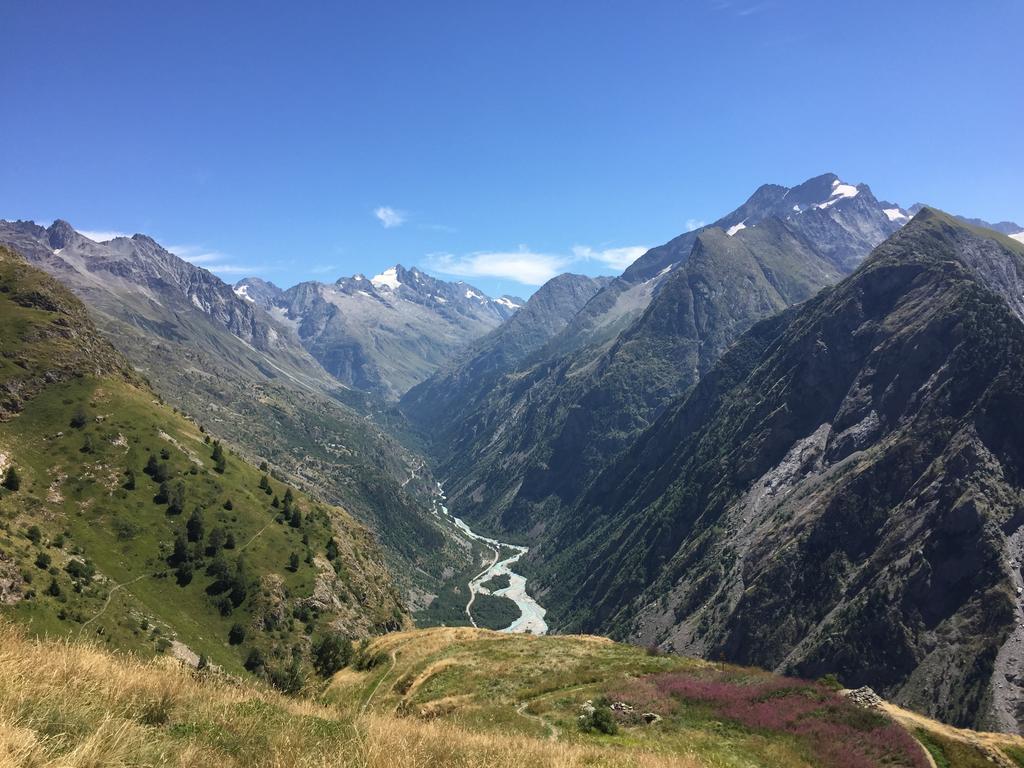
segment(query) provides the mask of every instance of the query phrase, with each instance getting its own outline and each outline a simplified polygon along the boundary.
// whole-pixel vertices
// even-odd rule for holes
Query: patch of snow
[[[55,255],[59,256],[64,249],[62,248],[60,248],[53,251],[54,255]]]
[[[831,197],[827,201],[817,204],[815,207],[819,209],[824,209],[830,207],[844,198],[851,198],[856,196],[859,191],[855,186],[844,183],[837,179],[833,181]]]
[[[202,304],[196,295],[192,293],[191,300],[194,306],[200,310],[205,312],[206,311]]]
[[[366,291],[362,290],[358,290],[357,293],[368,297],[370,298],[374,298],[371,294]]]
[[[443,304],[447,303],[446,299],[440,296],[434,296],[432,298],[436,301]]]
[[[801,209],[799,205],[795,204],[791,207],[793,211],[799,213],[801,212]]]
[[[889,209],[883,209],[883,212],[890,221],[898,221],[907,220],[909,217],[897,208],[893,208]]]
[[[500,297],[496,299],[495,298],[495,302],[513,310],[517,309],[522,306],[518,304],[505,297]]]
[[[1009,237],[1018,241],[1024,243],[1024,231],[1009,235]]]
[[[353,275],[353,279],[357,281],[362,281],[366,279],[364,275],[360,274]]]
[[[374,286],[381,287],[387,287],[395,291],[401,284],[398,278],[396,269],[393,267],[386,270],[382,273],[372,278],[371,282]]]
[[[730,238],[738,232],[746,228],[745,220],[737,224],[730,227],[726,232],[726,233]]]
[[[234,293],[239,297],[243,299],[252,303],[255,303],[255,301],[252,297],[248,295],[248,285],[242,285],[234,289]]]
[[[477,299],[479,300],[484,298],[470,289],[467,289],[465,293],[465,298],[470,299]]]

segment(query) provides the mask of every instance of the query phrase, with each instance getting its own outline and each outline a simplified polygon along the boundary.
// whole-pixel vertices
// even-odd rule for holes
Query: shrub
[[[266,663],[262,652],[257,648],[253,648],[249,653],[244,663],[244,668],[251,673],[261,675],[265,670]]]
[[[229,631],[228,638],[230,645],[239,645],[245,640],[246,634],[246,630],[241,624],[236,622],[232,626]]]
[[[322,636],[313,643],[312,650],[312,662],[315,669],[320,676],[325,678],[329,677],[339,670],[348,665],[354,655],[351,640],[336,633],[330,633]]]
[[[65,571],[74,579],[80,581],[91,581],[95,573],[95,567],[89,562],[73,558],[69,560],[65,567]]]
[[[578,725],[581,731],[587,733],[597,732],[609,735],[615,735],[618,731],[618,727],[611,709],[606,702],[598,702],[594,706],[592,711],[579,717]]]
[[[78,406],[71,417],[70,424],[71,428],[79,429],[83,428],[87,422],[88,418],[83,406]]]
[[[20,490],[21,480],[20,476],[15,467],[11,464],[4,475],[3,486],[11,491],[16,491]]]
[[[269,671],[270,682],[275,687],[284,693],[290,695],[297,695],[302,689],[305,682],[304,676],[302,672],[300,659],[294,656],[291,662],[287,667],[275,667]]]
[[[44,552],[40,552],[35,559],[35,563],[36,567],[44,570],[50,567],[51,561],[50,555]]]

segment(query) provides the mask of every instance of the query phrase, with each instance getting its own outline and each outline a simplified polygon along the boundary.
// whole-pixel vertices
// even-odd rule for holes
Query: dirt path
[[[1024,749],[1024,738],[1010,734],[994,733],[966,730],[944,724],[889,702],[883,702],[880,709],[911,733],[918,729],[936,733],[948,739],[968,744],[980,751],[992,764],[1001,768],[1017,768],[1017,763],[1008,758],[1001,748],[1007,746],[1014,746]],[[923,749],[931,764],[936,765],[927,749]]]
[[[515,710],[517,714],[525,718],[539,723],[548,729],[550,740],[557,740],[561,734],[561,730],[547,719],[542,716],[533,714],[526,711],[528,707],[532,704],[550,697],[558,695],[565,695],[589,688],[593,687],[594,683],[585,683],[579,685],[547,692],[526,700],[518,705]]]
[[[533,701],[528,701],[520,704],[515,710],[518,715],[538,723],[545,727],[549,733],[549,740],[554,741],[558,739],[561,733],[559,729],[552,723],[539,715],[535,715],[526,711],[526,709]]]
[[[151,574],[143,574],[126,582],[118,584],[111,588],[103,605],[95,615],[82,624],[79,631],[79,636],[81,637],[86,627],[95,621],[105,612],[112,600],[114,593],[121,589],[149,576]]]
[[[389,653],[390,661],[390,666],[383,676],[379,679],[374,687],[361,706],[359,713],[360,716],[364,715],[369,705],[382,684],[390,675],[395,669],[397,662],[396,654],[398,649],[394,649]]]
[[[265,531],[269,527],[271,523],[267,522],[263,527],[241,546],[238,550],[239,552],[243,551]]]

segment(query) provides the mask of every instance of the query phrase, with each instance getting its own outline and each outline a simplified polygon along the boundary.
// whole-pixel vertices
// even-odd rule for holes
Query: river
[[[544,618],[547,611],[526,592],[526,578],[511,569],[530,549],[483,536],[473,531],[462,519],[451,515],[445,503],[446,499],[442,486],[438,482],[434,513],[451,522],[460,534],[485,546],[493,554],[490,563],[468,583],[469,597],[465,610],[471,625],[477,626],[472,614],[472,606],[478,594],[491,594],[512,600],[520,610],[520,616],[507,627],[503,628],[501,632],[518,633],[544,634],[549,630]],[[506,574],[510,581],[509,586],[492,592],[483,585],[492,579]],[[508,557],[502,557],[503,551],[509,552]]]

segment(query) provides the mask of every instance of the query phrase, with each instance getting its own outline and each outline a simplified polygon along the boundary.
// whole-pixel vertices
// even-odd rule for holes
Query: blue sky
[[[378,271],[396,262],[475,283],[488,292],[528,295],[538,282],[558,271],[615,272],[640,251],[731,210],[762,182],[793,184],[828,170],[905,206],[919,200],[986,220],[1024,220],[1024,4],[1019,0],[903,2],[785,2],[781,0],[696,0],[692,2],[540,2],[150,3],[8,2],[4,3],[0,82],[5,108],[0,135],[0,218],[69,219],[81,231],[147,233],[231,281],[255,273],[286,287],[300,280]]]

